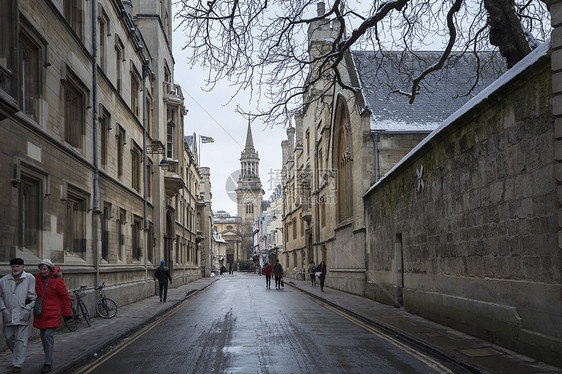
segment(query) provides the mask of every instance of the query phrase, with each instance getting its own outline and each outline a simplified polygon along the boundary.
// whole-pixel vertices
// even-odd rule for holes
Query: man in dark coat
[[[165,302],[167,298],[168,280],[172,285],[172,279],[170,275],[169,269],[165,266],[165,262],[163,259],[160,266],[156,270],[154,274],[154,278],[158,279],[159,285],[159,290],[160,302]]]
[[[276,259],[276,261],[273,267],[273,271],[275,278],[275,284],[276,288],[281,288],[282,284],[283,269],[281,263],[280,265],[279,259]]]

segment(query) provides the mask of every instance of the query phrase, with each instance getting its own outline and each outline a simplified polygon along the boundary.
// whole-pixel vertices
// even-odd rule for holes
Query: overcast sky
[[[182,50],[185,38],[182,30],[173,33],[173,51],[175,62],[175,82],[181,86],[185,99],[184,104],[189,111],[184,118],[185,126],[185,135],[195,134],[213,137],[214,143],[200,144],[200,165],[210,167],[212,191],[212,211],[224,210],[233,215],[237,214],[235,195],[228,193],[227,189],[232,190],[232,180],[228,182],[230,176],[240,170],[240,156],[245,144],[248,121],[234,110],[238,104],[243,105],[247,109],[248,97],[241,96],[234,99],[230,104],[226,105],[235,90],[227,82],[217,87],[211,92],[203,91],[205,73],[201,70],[190,70],[186,62],[187,51]],[[269,199],[275,187],[279,182],[279,172],[282,157],[281,148],[281,141],[286,139],[286,129],[280,126],[273,128],[267,127],[257,119],[252,125],[254,145],[260,159],[260,178],[265,192],[264,199]]]

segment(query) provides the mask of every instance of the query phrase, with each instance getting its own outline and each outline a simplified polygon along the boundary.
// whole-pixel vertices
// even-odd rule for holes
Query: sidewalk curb
[[[286,284],[313,298],[319,300],[356,318],[368,324],[378,328],[391,335],[399,339],[424,350],[440,358],[451,362],[462,367],[472,373],[479,374],[483,374],[487,372],[479,368],[458,358],[452,357],[437,347],[421,340],[401,330],[377,320],[373,320],[326,299],[301,288],[291,281],[285,283]]]
[[[170,304],[170,306],[155,314],[147,318],[135,326],[128,329],[88,349],[80,354],[76,355],[76,358],[56,370],[52,372],[58,374],[73,373],[78,366],[84,365],[94,359],[94,355],[104,353],[109,347],[114,345],[125,338],[136,333],[179,306],[186,300],[193,297],[215,283],[217,281],[212,281],[201,288],[188,290],[183,298]]]

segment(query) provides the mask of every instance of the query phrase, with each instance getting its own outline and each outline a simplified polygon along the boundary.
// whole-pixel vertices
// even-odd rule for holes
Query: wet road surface
[[[289,287],[282,289],[265,289],[265,278],[250,274],[246,274],[226,277],[215,283],[204,292],[185,302],[172,312],[125,341],[105,356],[77,371],[81,373],[267,373],[275,374],[314,373],[433,373],[464,372],[448,363],[443,363],[380,332],[333,309],[321,305]]]

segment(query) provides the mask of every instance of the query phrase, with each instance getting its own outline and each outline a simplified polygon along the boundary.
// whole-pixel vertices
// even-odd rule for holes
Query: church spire
[[[248,120],[248,124],[247,133],[246,139],[245,150],[254,150],[253,138],[250,124],[250,120]]]

